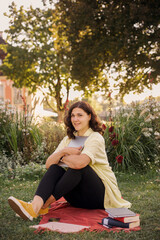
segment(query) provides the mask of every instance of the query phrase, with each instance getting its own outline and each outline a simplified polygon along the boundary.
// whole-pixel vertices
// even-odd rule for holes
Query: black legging
[[[53,195],[57,201],[59,199],[63,196],[72,206],[81,208],[94,209],[104,209],[104,196],[105,188],[103,183],[95,172],[89,165],[81,169],[73,169],[69,168],[66,170],[59,166],[60,165],[52,164],[45,174],[40,183],[35,194],[41,197],[45,203],[48,198]]]

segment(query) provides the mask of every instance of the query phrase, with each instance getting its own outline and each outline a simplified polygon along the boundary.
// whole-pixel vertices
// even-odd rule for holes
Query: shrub
[[[153,99],[151,99],[141,104],[133,104],[124,108],[121,108],[115,117],[113,123],[112,121],[112,126],[108,125],[105,131],[104,135],[106,143],[106,149],[108,156],[110,164],[115,170],[118,169],[130,170],[128,169],[144,170],[152,167],[159,164],[160,142],[160,135],[159,131],[160,123],[160,115],[159,111],[160,107],[160,104]]]
[[[22,180],[35,180],[41,178],[44,174],[46,170],[44,164],[40,164],[32,162],[31,162],[28,164],[23,165],[21,164],[23,160],[22,155],[19,153],[17,154],[18,156],[16,159],[14,153],[13,156],[9,157],[6,156],[4,152],[3,151],[3,156],[1,153],[0,156],[0,166],[1,164],[0,173],[0,178],[4,178]],[[15,164],[15,165],[13,169],[13,163]]]
[[[25,107],[23,113],[18,113],[12,106],[7,103],[6,104],[1,102],[0,105],[0,169],[1,167],[0,173],[5,176],[9,178],[15,178],[19,172],[17,172],[17,167],[23,166],[32,162],[37,163],[44,164],[48,156],[55,150],[59,143],[65,135],[64,124],[59,124],[53,121],[49,121],[45,120],[39,124],[34,124],[32,117],[28,114],[26,114]]]
[[[53,121],[46,121],[44,118],[44,121],[39,125],[39,129],[42,135],[46,145],[45,148],[45,152],[49,155],[54,152],[57,147],[58,146],[60,142],[66,134],[65,127],[64,129],[64,124],[55,122]]]

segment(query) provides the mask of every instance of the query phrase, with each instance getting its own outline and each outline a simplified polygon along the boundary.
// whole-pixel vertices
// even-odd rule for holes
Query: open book
[[[81,145],[83,151],[84,145],[84,144],[86,140],[88,137],[89,136],[76,136],[74,140],[73,138],[68,145],[67,147],[80,147]],[[65,163],[59,162],[59,164],[57,165],[64,167],[68,167]]]

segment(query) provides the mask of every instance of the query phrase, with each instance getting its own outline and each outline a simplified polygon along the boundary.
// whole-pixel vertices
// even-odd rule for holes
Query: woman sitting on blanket
[[[24,202],[13,197],[9,197],[8,201],[11,207],[18,215],[24,219],[28,219],[32,220],[41,214],[46,213],[50,204],[63,197],[74,207],[92,209],[117,208],[124,207],[131,208],[131,203],[123,199],[117,185],[117,182],[114,174],[109,165],[105,149],[105,144],[103,136],[102,137],[103,131],[100,122],[91,106],[86,102],[80,101],[75,103],[71,106],[65,119],[65,123],[67,130],[67,136],[62,140],[57,148],[47,159],[46,164],[47,171],[40,182],[34,197],[31,203]],[[72,147],[68,146],[70,142],[85,136],[84,146]],[[68,167],[66,168],[62,167],[60,163],[65,163]]]

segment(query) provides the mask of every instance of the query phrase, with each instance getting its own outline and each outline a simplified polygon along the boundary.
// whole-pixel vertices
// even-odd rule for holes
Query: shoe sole
[[[22,219],[27,220],[33,221],[33,217],[27,212],[17,199],[13,197],[9,197],[8,200],[8,202],[10,206]]]

